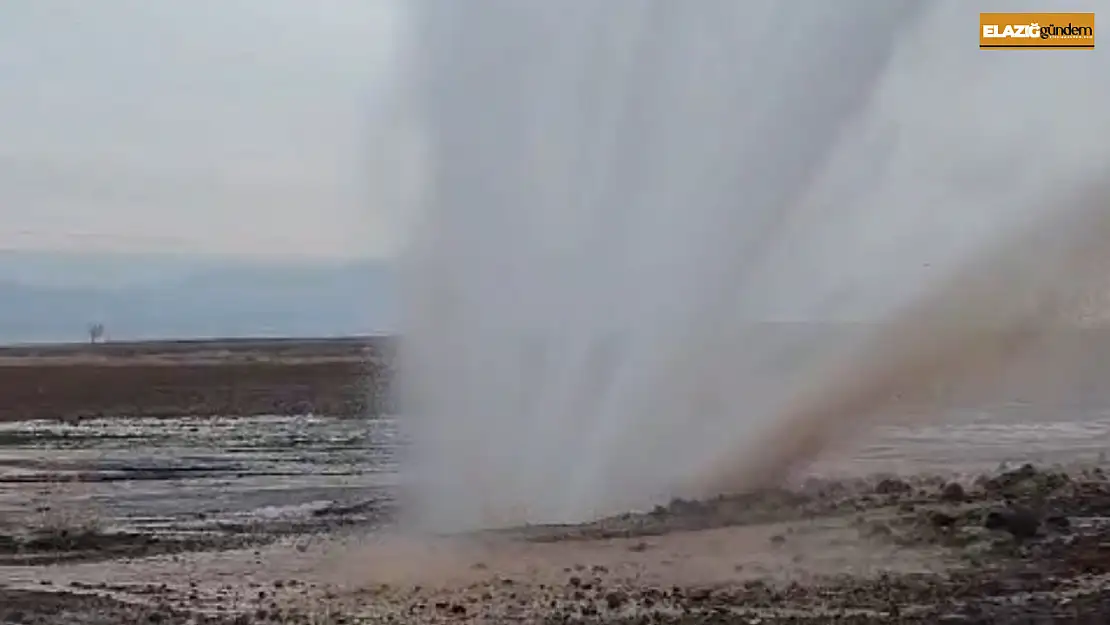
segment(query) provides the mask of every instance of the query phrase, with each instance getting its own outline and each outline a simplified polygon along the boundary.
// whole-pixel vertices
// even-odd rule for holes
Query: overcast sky
[[[0,249],[172,250],[185,252],[357,256],[385,256],[396,242],[379,202],[375,202],[374,147],[368,129],[397,38],[397,17],[389,0],[52,0],[40,2],[0,2]]]

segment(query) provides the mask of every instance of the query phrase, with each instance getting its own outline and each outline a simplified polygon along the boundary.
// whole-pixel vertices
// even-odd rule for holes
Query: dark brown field
[[[317,414],[346,417],[375,413],[385,408],[385,382],[388,377],[388,355],[392,347],[389,337],[309,340],[237,340],[48,345],[0,348],[0,420],[58,419],[63,420],[111,416],[162,417],[175,416],[231,416]]]

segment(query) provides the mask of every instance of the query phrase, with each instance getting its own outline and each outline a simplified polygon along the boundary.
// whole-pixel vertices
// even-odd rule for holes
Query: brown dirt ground
[[[389,338],[378,339],[201,341],[34,346],[0,348],[0,421],[39,419],[71,420],[105,416],[155,417],[188,415],[203,416],[283,415],[311,413],[339,416],[357,416],[386,409]]]

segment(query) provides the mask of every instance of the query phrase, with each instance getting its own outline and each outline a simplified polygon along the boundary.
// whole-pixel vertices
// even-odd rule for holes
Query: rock
[[[605,599],[607,607],[611,610],[616,610],[622,607],[626,602],[628,598],[624,592],[618,591],[613,591],[606,594]]]
[[[714,592],[712,588],[699,587],[701,588],[694,588],[687,591],[685,595],[690,601],[697,602],[705,602],[712,599]]]
[[[1006,515],[1002,512],[996,511],[991,511],[984,517],[983,527],[989,530],[996,531],[1005,529],[1007,525]]]
[[[912,492],[912,487],[904,481],[896,478],[887,478],[882,480],[875,486],[875,494],[885,495],[902,494]]]
[[[959,503],[966,500],[966,492],[962,485],[956,482],[949,482],[942,490],[940,497],[942,501],[953,503]]]
[[[1023,508],[1015,508],[999,511],[992,511],[984,518],[984,528],[994,531],[1006,531],[1018,539],[1026,539],[1034,537],[1038,532],[1040,525],[1040,520],[1033,512]]]
[[[931,526],[939,528],[950,528],[956,525],[957,520],[954,516],[941,512],[934,512],[929,519]]]
[[[1053,529],[1057,531],[1068,531],[1071,527],[1070,519],[1066,516],[1062,515],[1053,515],[1045,519],[1045,524]]]
[[[989,492],[1023,496],[1032,494],[1040,489],[1041,484],[1038,478],[1041,474],[1032,464],[1026,464],[1017,469],[1005,472],[992,479],[986,480],[983,486]]]

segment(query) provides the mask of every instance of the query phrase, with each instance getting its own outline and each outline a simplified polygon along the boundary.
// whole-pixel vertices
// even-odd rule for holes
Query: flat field
[[[1071,384],[1044,394],[1022,380],[1043,375],[1034,368],[1001,385],[1008,390],[991,402],[947,401],[934,417],[887,424],[850,449],[838,450],[778,488],[703,501],[674,501],[656,508],[576,526],[535,526],[452,537],[419,537],[407,532],[394,513],[398,483],[399,419],[356,400],[389,377],[389,340],[239,341],[15,347],[0,354],[0,624],[351,624],[358,623],[1106,623],[1110,617],[1110,486],[1104,453],[1110,446],[1110,393],[1103,381],[1108,342],[1102,334],[1068,338],[1043,362]]]
[[[334,416],[356,416],[380,410],[388,375],[388,354],[392,347],[389,337],[372,338],[181,341],[20,346],[0,348],[0,422],[39,419],[73,420],[92,417],[244,416],[263,415],[326,414]]]

